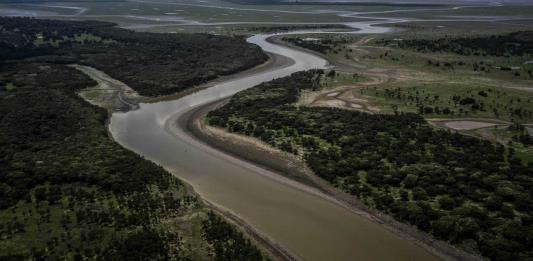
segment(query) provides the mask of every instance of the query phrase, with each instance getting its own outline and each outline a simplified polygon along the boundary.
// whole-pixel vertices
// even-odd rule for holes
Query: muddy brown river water
[[[202,198],[237,215],[264,235],[285,247],[298,256],[306,260],[436,260],[437,258],[411,241],[403,239],[378,224],[358,215],[318,194],[314,190],[287,180],[274,173],[218,151],[193,138],[179,126],[175,126],[178,118],[197,107],[230,96],[239,91],[272,79],[285,76],[297,71],[327,67],[327,62],[321,58],[299,51],[276,45],[266,41],[269,35],[256,35],[247,40],[258,45],[266,51],[291,58],[294,63],[230,80],[176,100],[141,105],[137,110],[113,113],[110,124],[110,130],[115,139],[124,146],[159,164],[176,176],[190,183]],[[371,32],[376,33],[387,31],[382,28],[376,28],[366,25],[359,33]]]

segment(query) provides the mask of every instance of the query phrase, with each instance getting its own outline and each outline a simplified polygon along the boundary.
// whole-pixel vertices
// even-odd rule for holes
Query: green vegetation
[[[109,259],[130,257],[129,247],[136,248],[139,260],[145,258],[160,259],[177,255],[176,251],[180,248],[180,240],[169,240],[179,234],[162,226],[161,221],[182,215],[195,206],[195,199],[186,196],[183,186],[161,168],[120,147],[107,137],[104,125],[106,118],[106,111],[89,105],[76,95],[75,91],[95,84],[91,79],[73,69],[62,65],[40,64],[11,64],[2,66],[0,82],[17,86],[16,92],[0,92],[3,101],[0,107],[2,118],[0,137],[2,203],[0,207],[2,239],[0,245],[2,256],[16,258],[100,258]],[[135,242],[135,246],[128,241]]]
[[[1,65],[0,85],[17,86],[9,91],[0,90],[0,97],[3,101],[0,105],[0,189],[1,202],[0,207],[0,258],[29,259],[78,259],[89,258],[109,260],[166,260],[171,259],[190,260],[212,257],[223,261],[228,256],[249,260],[262,260],[262,254],[239,232],[212,214],[205,215],[205,209],[194,196],[190,195],[179,181],[161,168],[116,144],[108,137],[105,129],[106,111],[89,104],[76,95],[76,91],[95,84],[91,79],[72,68],[63,65],[21,62]],[[190,225],[210,221],[210,227]],[[231,243],[234,248],[218,246]],[[224,237],[220,236],[220,231],[224,231]]]
[[[533,77],[533,72],[528,64],[530,60],[533,60],[533,31],[519,31],[513,33],[498,35],[472,37],[468,38],[462,37],[450,37],[434,39],[421,39],[417,38],[407,39],[380,39],[375,42],[375,45],[396,48],[400,50],[410,50],[420,54],[430,54],[435,57],[444,56],[441,54],[456,54],[456,57],[448,55],[447,59],[442,60],[427,58],[427,62],[426,66],[440,68],[444,70],[452,70],[469,69],[478,72],[484,72],[492,74],[499,71],[518,77],[529,79]],[[380,57],[398,61],[405,60],[405,52],[401,57],[385,51]]]
[[[521,143],[528,146],[533,145],[533,140],[526,129],[526,127],[522,125],[516,123],[506,129],[510,130],[513,133],[512,138],[513,141]]]
[[[311,50],[324,54],[325,54],[334,48],[329,42],[323,41],[319,39],[313,38],[307,38],[303,39],[297,38],[284,37],[283,40],[297,46]]]
[[[307,35],[307,37],[316,37],[318,42],[327,39],[340,44],[325,54],[332,62],[344,66],[356,66],[359,74],[382,79],[382,83],[375,84],[371,87],[360,86],[353,90],[361,98],[368,99],[384,113],[405,112],[417,113],[429,118],[488,118],[523,124],[531,123],[533,107],[530,101],[531,93],[526,89],[529,85],[529,80],[533,77],[531,63],[533,56],[526,48],[521,49],[522,43],[527,44],[530,32],[519,32],[488,36],[465,37],[455,31],[445,38],[437,38],[427,34],[427,30],[409,28],[417,33],[394,34],[374,41],[371,37],[347,38],[341,35]],[[473,135],[497,142],[514,149],[521,159],[530,162],[533,158],[526,132],[518,132],[503,128],[495,129],[472,130],[460,130],[466,134]],[[500,52],[506,54],[499,56],[487,42],[501,47]],[[283,39],[289,42],[296,42],[306,36],[290,36],[297,39]],[[420,42],[433,46],[423,48],[414,44]],[[376,74],[377,70],[371,69],[379,69],[386,72],[386,76]],[[343,79],[343,85],[350,86],[350,79]],[[471,55],[466,55],[464,51],[453,50],[470,50]],[[330,78],[338,82],[340,77]],[[353,80],[352,85],[358,82]]]
[[[109,25],[95,22],[60,22],[41,20],[1,18],[0,47],[2,58],[0,67],[0,171],[0,259],[9,260],[218,260],[264,260],[264,256],[243,234],[213,214],[177,179],[162,168],[113,142],[108,135],[105,126],[108,116],[106,110],[91,105],[78,96],[78,91],[97,84],[80,71],[63,64],[85,60],[97,61],[106,53],[120,61],[110,61],[104,66],[121,66],[121,61],[137,62],[144,57],[138,53],[119,58],[114,51],[131,49],[115,46],[121,33],[136,35],[119,29],[111,42],[102,43],[111,36],[88,39],[87,35],[97,35],[100,29],[108,33]],[[37,47],[34,43],[33,34],[43,34],[42,41]],[[164,61],[152,60],[138,66],[146,68]],[[147,39],[138,39],[139,49],[149,44]],[[101,44],[109,48],[101,50],[91,49]],[[147,81],[142,74],[131,80]],[[168,78],[152,84],[161,85]],[[56,49],[50,41],[61,47]],[[93,31],[78,34],[86,29]],[[85,34],[84,40],[78,37]]]
[[[411,84],[402,86],[377,88],[363,88],[359,90],[360,94],[371,96],[387,112],[401,111],[404,112],[417,112],[422,115],[430,117],[442,117],[446,118],[457,117],[469,117],[492,118],[516,122],[528,122],[533,120],[533,105],[531,101],[533,94],[530,92],[510,89],[464,86],[459,84],[434,83],[416,86]]]
[[[244,39],[202,34],[168,34],[138,33],[113,27],[115,24],[100,22],[81,22],[31,19],[27,18],[2,18],[0,20],[0,59],[18,59],[32,57],[36,60],[57,63],[76,63],[94,67],[127,84],[143,95],[154,96],[175,93],[224,75],[247,69],[266,61],[268,57],[256,46],[247,43]]]
[[[203,221],[202,225],[204,232],[204,238],[211,246],[215,260],[226,261],[243,260],[241,261],[254,260],[265,260],[261,252],[256,249],[241,233],[236,231],[232,226],[227,223],[221,218],[212,212],[209,212],[206,219]]]
[[[470,77],[482,77],[494,80],[506,80],[507,84],[515,82],[525,86],[525,81],[533,79],[533,55],[530,51],[530,32],[519,32],[486,36],[468,37],[460,36],[458,32],[450,32],[450,36],[435,39],[436,35],[426,35],[435,28],[416,29],[409,27],[414,33],[410,31],[383,36],[379,39],[354,35],[332,34],[325,35],[313,34],[286,36],[282,40],[297,46],[325,54],[330,61],[342,65],[355,65],[360,70],[364,70],[365,66],[371,68],[383,68],[399,70],[414,70],[434,74],[429,78],[422,78],[421,80],[427,81],[439,76],[453,77],[454,82],[463,82],[469,84],[476,81]]]
[[[303,25],[273,25],[255,26],[243,27],[249,32],[275,33],[294,31],[301,30],[335,30],[350,29],[352,28],[342,24],[329,24]],[[236,31],[234,27],[232,31]]]
[[[463,38],[451,38],[427,39],[407,39],[399,41],[384,40],[378,41],[379,44],[388,45],[392,44],[401,48],[405,48],[414,49],[419,52],[452,52],[462,55],[485,56],[521,56],[527,54],[533,54],[533,31],[521,31],[503,35],[494,35],[485,37]]]
[[[275,80],[238,93],[224,106],[208,114],[208,124],[225,128],[230,131],[256,137],[279,149],[303,156],[310,168],[318,175],[344,191],[357,196],[367,205],[390,215],[400,221],[411,224],[422,230],[472,253],[477,253],[494,260],[520,260],[533,258],[533,242],[531,238],[533,231],[533,166],[522,164],[513,151],[483,140],[440,129],[434,129],[419,115],[411,113],[383,114],[369,114],[361,112],[331,108],[299,107],[294,105],[302,91],[312,89],[319,85],[323,71],[308,71],[293,74],[292,76]]]
[[[327,75],[322,75],[320,81],[320,85],[312,90],[317,90],[322,87],[323,88],[332,88],[342,86],[346,86],[353,85],[358,83],[363,82],[368,80],[368,78],[362,75],[355,73],[352,74],[340,72],[336,72],[335,70],[331,70]]]
[[[287,37],[283,37],[282,40],[296,46],[308,49],[319,53],[326,54],[330,52],[337,53],[341,51],[341,49],[337,50],[337,47],[342,46],[346,44],[351,42],[351,38],[344,36],[322,36],[303,38],[299,36],[289,36]]]
[[[472,75],[488,77],[496,79],[515,80],[528,80],[533,78],[533,72],[527,62],[531,59],[533,59],[533,55],[503,57],[490,56],[492,57],[478,56],[467,56],[450,53],[433,53],[429,54],[415,52],[417,51],[398,49],[392,49],[375,55],[371,58],[373,63],[384,65],[400,67],[407,66],[410,68],[416,68],[424,71],[441,74],[446,74],[455,76],[468,75]],[[352,58],[347,52],[344,57]],[[464,81],[467,79],[460,79]]]
[[[531,135],[525,126],[520,124],[514,123],[513,125],[506,127],[492,129],[490,130],[496,137],[501,144],[506,144],[510,151],[511,149],[516,156],[516,157],[520,159],[525,162],[531,162],[533,158],[533,147]]]

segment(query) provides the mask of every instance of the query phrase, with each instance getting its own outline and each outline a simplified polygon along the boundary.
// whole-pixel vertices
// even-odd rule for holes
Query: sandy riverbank
[[[196,87],[172,95],[152,98],[141,96],[136,93],[128,86],[111,77],[106,74],[91,67],[75,65],[73,67],[83,72],[98,83],[95,87],[85,90],[79,95],[85,100],[90,103],[108,110],[109,112],[134,110],[138,108],[138,104],[142,102],[154,102],[178,99],[190,94],[215,85],[219,83],[251,75],[276,68],[281,68],[292,65],[294,61],[286,57],[269,53],[269,59],[264,63],[247,70],[231,75],[223,76]],[[246,235],[269,256],[276,260],[298,260],[302,259],[271,239],[262,234],[243,220],[238,216],[227,210],[202,198],[185,180],[181,180],[187,187],[188,194],[198,197],[206,208],[211,210],[224,217],[226,221],[232,224]],[[91,97],[83,93],[91,91],[99,92],[98,97]],[[114,140],[110,132],[109,137]],[[106,125],[109,126],[109,119]]]
[[[372,221],[380,224],[401,238],[412,241],[434,255],[444,260],[481,260],[481,257],[473,256],[446,243],[435,239],[429,235],[419,231],[414,227],[398,222],[391,217],[374,210],[369,209],[355,197],[347,194],[335,188],[312,172],[303,161],[295,156],[273,148],[256,139],[226,132],[221,129],[208,126],[203,121],[205,115],[210,111],[221,105],[225,101],[219,101],[198,108],[178,120],[179,128],[183,128],[197,139],[222,152],[250,162],[264,169],[264,175],[279,175],[295,181],[288,184],[300,189],[314,194],[339,205],[351,211]],[[278,180],[278,177],[271,177]]]
[[[347,194],[335,188],[312,172],[305,164],[303,160],[293,155],[278,150],[254,138],[229,133],[224,130],[205,125],[203,118],[208,112],[222,105],[228,99],[224,99],[196,108],[178,119],[174,127],[179,128],[188,133],[199,141],[228,155],[232,158],[243,159],[263,169],[262,174],[318,196],[335,203],[351,211],[372,221],[380,224],[400,237],[413,242],[435,255],[444,260],[480,260],[481,258],[457,249],[445,242],[439,241],[427,234],[417,230],[416,228],[396,221],[391,217],[374,210],[369,209],[355,197]],[[287,182],[287,179],[296,182]],[[282,176],[286,179],[280,178]]]
[[[223,217],[228,222],[234,226],[248,237],[251,241],[265,252],[271,258],[282,261],[298,261],[302,259],[291,252],[271,239],[265,236],[247,223],[238,216],[222,207],[212,203],[202,198],[194,189],[192,185],[182,180],[187,190],[188,194],[196,196],[202,202],[205,207]]]

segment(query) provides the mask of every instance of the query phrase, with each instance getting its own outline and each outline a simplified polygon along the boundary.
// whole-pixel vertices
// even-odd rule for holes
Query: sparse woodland
[[[520,56],[533,53],[533,31],[520,31],[504,35],[495,35],[482,37],[464,38],[459,38],[449,37],[434,39],[406,39],[398,40],[382,39],[376,42],[379,44],[413,49],[419,52],[452,52],[462,55],[485,56],[503,56],[507,57],[514,56]]]

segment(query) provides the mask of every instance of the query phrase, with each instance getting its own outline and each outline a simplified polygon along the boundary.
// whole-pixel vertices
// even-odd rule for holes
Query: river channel
[[[214,86],[175,100],[141,104],[137,110],[113,113],[109,127],[113,136],[119,143],[164,167],[174,175],[188,182],[202,198],[238,216],[261,233],[285,247],[298,256],[306,260],[436,260],[437,258],[411,241],[403,239],[380,225],[354,213],[328,199],[285,179],[274,173],[214,149],[197,140],[178,127],[173,127],[179,117],[198,107],[232,95],[237,92],[276,78],[286,76],[298,71],[327,67],[327,61],[316,56],[271,43],[265,40],[272,35],[256,35],[249,38],[249,42],[259,45],[265,51],[290,58],[293,62],[280,67],[254,73],[220,83]],[[388,29],[372,26],[368,23],[351,24],[360,29],[357,33],[385,33]]]

